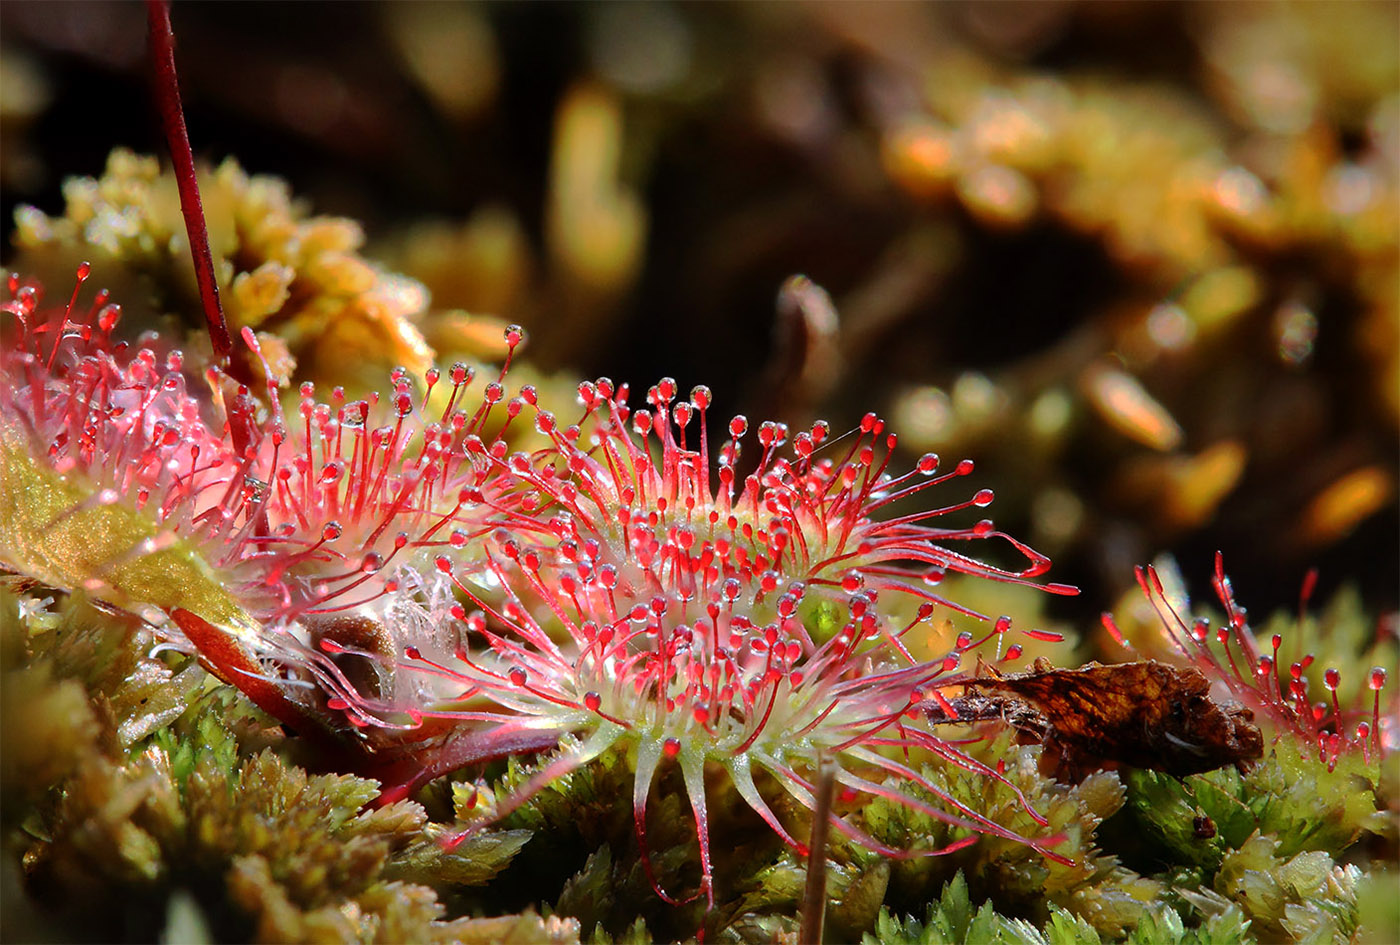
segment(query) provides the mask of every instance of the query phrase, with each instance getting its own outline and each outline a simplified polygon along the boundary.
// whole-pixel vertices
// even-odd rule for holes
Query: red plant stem
[[[807,878],[800,916],[799,942],[803,945],[822,945],[826,910],[826,887],[827,845],[832,804],[834,799],[836,767],[819,761],[820,773],[815,799],[809,847]]]
[[[169,0],[147,0],[149,51],[154,71],[154,88],[163,127],[174,169],[193,262],[211,342],[218,358],[227,366],[233,349],[232,339],[221,305],[194,163],[183,111],[174,57],[174,39],[171,25]]]

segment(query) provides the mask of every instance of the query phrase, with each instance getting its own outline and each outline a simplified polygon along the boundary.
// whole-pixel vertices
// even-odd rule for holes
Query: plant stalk
[[[826,908],[827,864],[826,853],[835,785],[835,766],[821,760],[820,775],[817,786],[809,844],[809,855],[806,884],[802,906],[799,939],[802,945],[822,945]]]
[[[230,331],[221,305],[203,209],[183,110],[174,58],[174,38],[171,25],[169,0],[147,0],[149,52],[154,74],[154,89],[162,124],[173,166],[205,318],[214,352],[224,367],[229,365],[233,347]]]

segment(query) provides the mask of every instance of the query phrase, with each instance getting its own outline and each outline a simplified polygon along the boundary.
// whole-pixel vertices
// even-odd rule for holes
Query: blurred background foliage
[[[527,326],[531,366],[570,379],[606,374],[644,387],[663,375],[714,387],[718,410],[802,423],[824,415],[841,431],[871,408],[891,418],[911,458],[926,449],[979,462],[978,484],[997,488],[996,520],[1056,558],[1056,577],[1086,588],[1058,614],[1088,620],[1129,586],[1132,565],[1169,549],[1195,574],[1222,548],[1244,598],[1266,608],[1291,604],[1309,566],[1320,567],[1319,597],[1355,580],[1374,613],[1396,608],[1400,550],[1396,497],[1400,379],[1397,168],[1400,163],[1400,10],[1392,3],[954,3],[939,4],[176,4],[174,22],[192,142],[211,167],[233,155],[249,173],[283,176],[303,207],[361,222],[365,257],[426,285],[432,302],[397,300],[438,356],[490,356],[500,319]],[[141,5],[9,1],[3,5],[0,174],[8,246],[22,203],[59,215],[65,177],[101,175],[112,146],[163,154],[146,76]]]

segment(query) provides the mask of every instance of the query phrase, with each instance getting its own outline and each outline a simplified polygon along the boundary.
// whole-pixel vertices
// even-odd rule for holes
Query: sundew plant
[[[196,68],[202,98],[291,127],[331,155],[338,140],[383,178],[371,187],[308,186],[320,206],[345,198],[357,219],[321,216],[280,177],[196,163],[180,97],[168,0],[147,0],[144,51],[169,162],[123,148],[52,193],[26,185],[22,91],[45,84],[5,47],[0,183],[21,187],[0,306],[0,940],[603,942],[654,940],[1071,943],[1379,942],[1397,939],[1397,624],[1373,539],[1394,509],[1395,274],[1400,254],[1394,55],[1370,42],[1395,18],[1376,5],[1350,5],[1323,29],[1309,9],[1220,5],[1115,14],[1162,50],[1147,83],[1099,11],[1050,12],[1017,26],[987,7],[831,6],[483,8],[437,4],[319,8],[327,59],[282,72],[253,56],[217,88]],[[484,168],[533,133],[509,35],[576,17],[589,68],[553,91],[548,161]],[[325,65],[367,15],[379,40],[373,72]],[[1246,613],[1224,568],[1228,560],[1246,600],[1285,601],[1306,571],[1296,613]],[[19,0],[4,11],[7,43],[50,15]],[[217,7],[190,13],[189,47],[217,59],[198,24],[235,22]],[[1216,547],[1210,599],[1193,606],[1184,581]],[[379,161],[386,143],[420,142],[408,169],[390,174]],[[93,32],[133,11],[92,6]],[[1059,63],[1083,54],[1105,69],[1081,75]],[[445,122],[421,146],[418,110]],[[393,98],[393,71],[412,77],[413,96]],[[103,45],[109,67],[126,55],[116,32]],[[467,221],[444,222],[464,200],[482,205]],[[757,319],[741,300],[778,293]]]
[[[927,632],[937,607],[971,612],[937,593],[947,573],[1030,583],[1050,562],[985,521],[966,528],[939,528],[940,516],[991,503],[990,489],[948,506],[879,519],[880,509],[973,472],[966,460],[943,474],[931,454],[902,476],[886,472],[896,441],[873,414],[835,445],[824,423],[796,435],[786,457],[787,428],[767,422],[757,432],[758,464],[737,484],[746,418],[728,422],[729,440],[710,452],[705,387],[677,402],[674,381],[663,379],[634,413],[609,379],[581,384],[579,422],[563,425],[528,387],[506,401],[502,376],[473,394],[465,365],[428,372],[417,398],[400,372],[388,397],[317,403],[311,384],[301,387],[297,421],[284,418],[274,383],[262,408],[214,369],[207,373],[208,396],[194,396],[181,354],[115,341],[120,311],[102,297],[89,319],[69,305],[41,307],[38,288],[11,281],[12,344],[4,352],[5,507],[19,527],[5,554],[8,567],[55,587],[164,611],[217,670],[284,722],[314,720],[391,756],[411,744],[419,762],[409,781],[387,786],[392,800],[430,776],[478,759],[567,745],[495,813],[502,816],[553,780],[621,744],[635,754],[635,827],[644,836],[651,780],[664,759],[682,769],[699,840],[703,894],[711,898],[705,765],[722,767],[743,799],[795,850],[808,854],[760,794],[754,772],[769,774],[803,806],[815,809],[814,783],[822,763],[835,764],[842,789],[892,800],[971,832],[944,850],[961,848],[983,831],[1023,842],[1055,859],[1054,840],[1023,837],[948,794],[899,757],[916,749],[995,781],[1005,776],[927,728],[925,703],[951,705],[941,692],[961,682],[964,656],[990,643],[1014,657],[1010,619],[1001,618],[979,639],[963,633],[934,661],[916,659],[902,639]],[[951,546],[1000,538],[1027,559],[1022,570],[1003,571]],[[508,436],[528,412],[545,447],[512,451]],[[903,856],[841,818],[835,829],[884,855]],[[439,410],[431,392],[444,377],[451,386]],[[493,410],[505,416],[484,441]]]
[[[1170,596],[1155,566],[1137,569],[1138,584],[1161,623],[1161,632],[1180,656],[1203,670],[1238,701],[1269,721],[1272,729],[1305,755],[1333,771],[1344,755],[1360,756],[1365,765],[1395,750],[1397,737],[1394,697],[1389,698],[1383,714],[1382,701],[1389,670],[1377,664],[1362,672],[1360,681],[1347,680],[1351,695],[1344,704],[1342,670],[1336,665],[1322,665],[1320,677],[1325,696],[1310,688],[1310,677],[1317,677],[1317,653],[1306,650],[1279,628],[1263,639],[1250,629],[1247,613],[1236,600],[1232,583],[1225,572],[1223,555],[1217,554],[1211,584],[1224,616],[1214,627],[1209,618],[1189,616]]]

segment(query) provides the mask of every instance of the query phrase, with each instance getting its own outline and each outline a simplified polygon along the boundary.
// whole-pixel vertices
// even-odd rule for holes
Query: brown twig
[[[221,306],[208,235],[180,94],[174,58],[174,39],[171,25],[169,0],[147,0],[149,52],[154,72],[154,88],[163,127],[174,169],[193,262],[211,342],[217,356],[226,366],[229,362],[233,348],[230,332]]]
[[[822,945],[826,908],[826,852],[835,785],[835,765],[820,762],[820,774],[817,786],[809,844],[807,879],[801,911],[799,939],[803,945]]]

